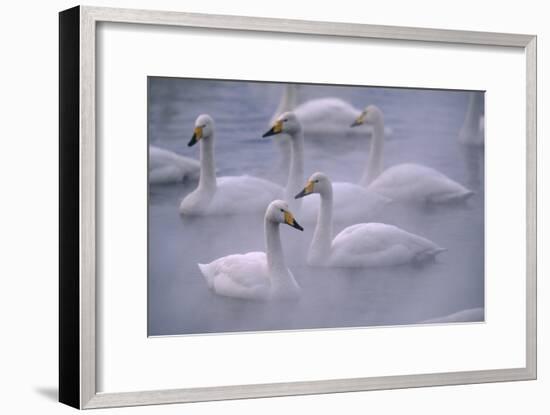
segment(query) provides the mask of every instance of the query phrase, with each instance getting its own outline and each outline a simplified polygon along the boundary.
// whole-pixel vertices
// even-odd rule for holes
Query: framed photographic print
[[[78,6],[60,14],[60,401],[77,409],[535,379],[536,373],[536,36],[88,7]]]

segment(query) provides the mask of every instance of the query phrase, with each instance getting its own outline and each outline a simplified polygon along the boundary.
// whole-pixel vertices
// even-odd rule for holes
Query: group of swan
[[[246,175],[240,176],[234,176],[216,177],[214,148],[215,142],[215,131],[214,120],[208,115],[203,114],[198,117],[195,124],[194,134],[187,146],[192,146],[200,142],[200,175],[197,188],[183,199],[179,207],[181,215],[200,215],[250,213],[263,211],[269,203],[275,199],[281,199],[284,190],[278,185],[266,180]]]
[[[308,265],[346,267],[378,267],[398,265],[414,262],[423,262],[434,257],[445,250],[427,239],[405,231],[395,226],[381,223],[363,223],[350,226],[341,231],[336,237],[332,238],[333,192],[333,187],[329,178],[324,173],[313,173],[302,191],[295,196],[300,198],[316,193],[320,195],[320,208],[316,226],[307,259]]]
[[[386,203],[390,200],[420,200],[428,202],[446,202],[468,198],[472,192],[433,169],[415,164],[398,165],[383,171],[382,158],[384,134],[383,115],[377,107],[369,106],[358,115],[351,127],[366,123],[372,126],[373,139],[365,172],[359,184],[349,183],[332,183],[324,173],[315,173],[307,182],[304,189],[303,144],[303,130],[298,118],[293,112],[285,112],[278,117],[264,137],[286,135],[290,138],[291,157],[287,184],[284,188],[267,180],[248,176],[241,176],[216,178],[214,157],[215,129],[213,119],[207,115],[200,115],[195,122],[195,128],[189,146],[200,143],[200,175],[198,187],[183,199],[180,205],[180,214],[185,215],[236,214],[265,211],[266,252],[253,252],[242,255],[231,255],[220,258],[208,264],[199,264],[200,270],[210,288],[219,295],[248,299],[280,299],[297,298],[300,288],[285,264],[279,232],[279,224],[284,223],[301,230],[291,211],[299,212],[305,218],[312,216],[313,206],[300,203],[304,196],[316,193],[320,194],[320,203],[308,198],[316,206],[317,223],[307,259],[308,265],[346,267],[372,267],[397,265],[428,260],[445,250],[427,239],[407,232],[395,226],[379,223],[363,223],[349,226],[332,239],[332,221],[335,206],[345,212],[346,205],[369,209],[369,202]]]
[[[335,140],[344,135],[355,135],[360,136],[372,134],[372,128],[366,125],[356,131],[348,128],[350,121],[358,117],[362,111],[342,99],[334,97],[327,97],[311,99],[301,103],[299,97],[300,84],[285,84],[279,104],[271,120],[271,124],[275,123],[281,114],[291,111],[295,114],[303,128],[304,135],[311,140]],[[289,137],[284,134],[275,142],[280,150],[281,170],[287,172],[291,161],[291,145]],[[386,129],[385,133],[390,133],[392,129]]]

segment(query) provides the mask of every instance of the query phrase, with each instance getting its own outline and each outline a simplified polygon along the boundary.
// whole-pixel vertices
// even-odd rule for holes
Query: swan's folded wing
[[[220,258],[212,263],[214,272],[216,279],[221,276],[229,279],[235,284],[245,287],[253,287],[257,285],[264,285],[269,282],[267,270],[267,262],[265,252],[250,252],[245,254],[235,254]]]
[[[319,123],[326,125],[328,121],[333,122],[337,121],[347,125],[351,124],[360,113],[361,112],[348,103],[338,98],[329,98],[320,98],[307,101],[296,108],[294,112],[304,125]]]
[[[211,209],[229,213],[246,212],[255,212],[264,210],[270,202],[283,197],[283,188],[267,180],[245,175],[241,176],[230,176],[220,177],[217,181],[218,187],[212,203]]]
[[[394,226],[376,223],[363,223],[347,227],[338,234],[334,239],[332,245],[333,252],[345,252],[350,255],[358,255],[374,253],[382,251],[392,245],[391,237],[388,237],[388,234],[393,232]]]
[[[333,219],[338,222],[361,220],[369,221],[378,214],[391,202],[389,198],[366,189],[359,185],[346,182],[335,182],[333,185]],[[318,195],[313,195],[303,199],[301,214],[304,218],[305,222],[316,220],[320,203]]]
[[[376,179],[369,185],[369,189],[396,200],[419,200],[439,202],[440,201],[446,201],[470,195],[472,192],[433,168],[415,164],[410,164],[406,163],[391,167],[386,170]]]
[[[149,168],[150,180],[155,183],[180,181],[186,178],[198,179],[200,172],[200,164],[197,160],[177,154],[171,151],[153,146],[149,146]]]

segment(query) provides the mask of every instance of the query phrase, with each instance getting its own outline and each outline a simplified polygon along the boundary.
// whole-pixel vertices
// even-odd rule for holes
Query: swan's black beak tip
[[[198,140],[197,139],[195,134],[194,133],[191,139],[188,143],[188,147],[190,147],[196,144]]]
[[[264,138],[272,136],[277,134],[279,133],[275,132],[274,127],[273,127],[262,135],[262,138]]]
[[[301,225],[300,226],[296,220],[294,220],[292,226],[293,227],[301,231],[305,230],[304,229]]]
[[[304,198],[302,197],[306,196],[306,190],[304,189],[301,191],[297,194],[296,194],[294,198],[297,199]]]
[[[356,121],[354,121],[350,126],[350,128],[356,127],[362,124]]]

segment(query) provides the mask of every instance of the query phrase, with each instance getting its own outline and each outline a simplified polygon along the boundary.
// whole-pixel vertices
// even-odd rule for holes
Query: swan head
[[[332,184],[328,176],[320,172],[316,172],[309,178],[303,190],[296,195],[295,198],[296,199],[302,198],[308,195],[316,193],[323,193],[327,192],[332,191]]]
[[[381,110],[377,106],[373,105],[368,105],[361,113],[349,127],[354,127],[365,124],[370,124],[370,125],[379,123],[379,122],[383,121],[383,115]]]
[[[276,223],[286,224],[303,232],[303,227],[300,225],[298,223],[290,211],[287,203],[281,200],[276,200],[271,202],[266,211],[266,215],[265,216],[266,220]]]
[[[189,147],[192,146],[202,139],[209,138],[213,135],[214,129],[214,120],[210,115],[206,114],[202,114],[197,117],[195,123],[194,132],[192,137],[188,144]]]
[[[292,112],[285,112],[278,116],[275,122],[272,126],[270,130],[263,134],[262,137],[267,137],[280,134],[285,134],[294,135],[298,133],[302,130],[301,124],[296,115]]]

